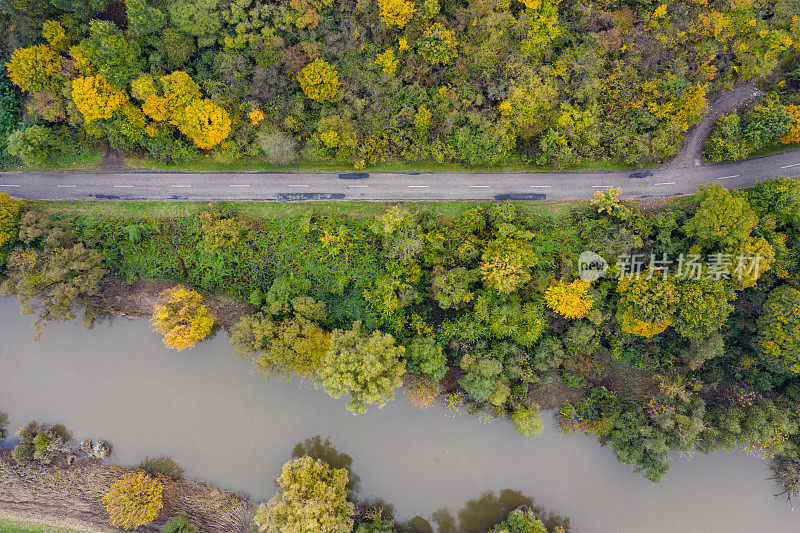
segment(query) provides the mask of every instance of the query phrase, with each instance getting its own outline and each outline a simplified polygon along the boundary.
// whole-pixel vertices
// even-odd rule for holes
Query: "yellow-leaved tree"
[[[350,490],[348,486],[349,480],[347,470],[340,468],[333,468],[321,460],[305,456],[284,464],[280,477],[276,480],[281,491],[267,503],[259,505],[253,521],[261,533],[304,533],[308,532],[325,533],[350,533],[353,529],[353,504],[348,501]]]
[[[792,105],[786,106],[786,110],[791,114],[793,121],[790,129],[783,134],[781,141],[785,144],[796,143],[800,143],[800,105]]]
[[[197,292],[179,285],[159,293],[159,300],[154,310],[152,321],[154,329],[164,335],[164,344],[179,351],[193,346],[209,334],[213,325],[213,318],[202,301],[202,296]]]
[[[58,71],[60,67],[61,57],[57,52],[47,45],[41,44],[15,50],[10,60],[6,65],[12,82],[25,91],[34,91],[44,88]]]
[[[297,79],[300,84],[301,88],[308,98],[315,100],[322,103],[333,99],[338,92],[341,84],[336,69],[324,60],[317,59],[304,67],[297,75]]]
[[[7,193],[0,193],[0,267],[2,267],[5,263],[7,253],[17,239],[18,235],[20,218],[24,205],[23,201],[12,199]]]
[[[151,119],[158,122],[168,122],[176,127],[202,149],[210,149],[222,142],[230,134],[232,122],[228,112],[210,99],[202,98],[200,87],[188,74],[182,71],[176,71],[159,79],[157,89],[155,93],[146,78],[134,80],[134,90],[140,96],[144,96],[143,111]]]
[[[99,75],[94,76],[82,77],[73,80],[72,85],[71,97],[77,108],[83,116],[87,124],[97,120],[112,118],[114,112],[128,101],[127,92],[114,88],[103,76]]]
[[[575,280],[570,283],[561,281],[547,288],[545,292],[545,302],[549,308],[569,319],[579,319],[585,317],[593,306],[594,302],[593,298],[589,293],[590,283],[580,280]]]
[[[379,0],[379,4],[381,21],[387,26],[395,26],[401,29],[405,27],[412,18],[416,10],[413,2],[408,0]]]
[[[227,138],[231,130],[231,120],[227,111],[210,99],[198,99],[191,102],[178,114],[173,119],[182,133],[191,139],[199,147],[203,149],[209,149],[215,146]]]
[[[125,475],[112,485],[103,497],[109,517],[109,522],[111,526],[127,529],[134,529],[154,521],[163,507],[163,484],[144,472],[136,472]]]

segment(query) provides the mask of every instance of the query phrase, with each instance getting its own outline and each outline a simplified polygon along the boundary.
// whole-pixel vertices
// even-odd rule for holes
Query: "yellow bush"
[[[201,98],[201,92],[199,86],[186,72],[176,71],[159,79],[159,83],[163,90],[162,95],[155,92],[148,95],[141,109],[152,119],[158,121],[170,121],[177,126],[175,116],[180,115],[185,107],[193,101]]]
[[[264,118],[264,113],[259,109],[254,109],[249,112],[248,117],[250,119],[251,125],[257,126]]]
[[[60,68],[61,56],[49,46],[40,44],[15,50],[6,66],[12,82],[25,91],[35,91],[45,87]]]
[[[787,111],[789,111],[793,118],[793,122],[791,128],[783,134],[781,141],[785,144],[796,143],[800,143],[800,105],[791,105],[786,107]]]
[[[155,307],[152,319],[153,327],[164,335],[164,342],[168,347],[180,350],[193,347],[210,333],[213,325],[213,319],[203,304],[201,294],[180,285],[166,290],[159,294],[159,304]]]
[[[127,92],[115,89],[102,75],[76,78],[72,83],[71,97],[77,108],[83,116],[87,124],[97,120],[112,118],[114,112],[128,101]]]
[[[545,292],[545,300],[548,307],[558,313],[569,319],[579,319],[585,317],[592,307],[594,302],[592,297],[589,293],[590,284],[581,280],[576,280],[570,283],[560,282],[547,288]]]
[[[416,10],[414,3],[408,0],[379,0],[380,14],[381,20],[387,27],[396,26],[401,29],[405,27],[412,18]]]
[[[378,53],[376,56],[376,63],[382,68],[383,72],[393,75],[396,73],[399,63],[399,62],[394,53],[393,50],[389,49],[382,53]]]
[[[232,123],[228,112],[210,99],[198,99],[193,101],[182,110],[173,120],[177,125],[179,130],[193,141],[199,147],[203,149],[209,149],[217,145],[227,138],[230,133]]]
[[[316,59],[311,63],[304,67],[297,75],[297,79],[300,84],[301,88],[308,98],[321,102],[331,101],[336,95],[341,86],[336,69],[322,59]]]
[[[111,526],[127,529],[134,529],[156,520],[163,506],[163,484],[143,472],[138,472],[125,475],[112,485],[103,497],[109,517],[109,522]]]

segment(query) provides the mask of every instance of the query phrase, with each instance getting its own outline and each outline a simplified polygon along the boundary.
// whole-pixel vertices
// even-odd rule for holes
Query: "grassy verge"
[[[188,202],[172,201],[150,202],[128,201],[36,201],[31,203],[38,206],[46,212],[68,215],[85,215],[92,214],[105,217],[135,217],[170,218],[194,216],[207,208],[210,202]],[[399,203],[371,202],[309,202],[288,204],[272,202],[213,202],[217,206],[239,212],[254,218],[265,218],[300,215],[311,212],[326,215],[342,214],[355,217],[371,217],[384,212],[388,205]],[[424,210],[440,214],[446,217],[457,217],[462,211],[490,202],[466,201],[468,202],[411,202],[403,204],[412,210],[419,211]],[[515,202],[516,206],[522,213],[560,215],[581,202],[561,202],[545,203]]]
[[[430,172],[540,172],[565,171],[563,172],[590,170],[596,171],[607,170],[621,170],[635,168],[620,161],[612,160],[585,163],[565,168],[533,165],[514,159],[501,166],[469,166],[454,163],[442,164],[431,161],[413,162],[390,161],[375,165],[363,170],[369,172],[413,171]],[[303,162],[288,166],[279,167],[258,159],[248,159],[225,163],[216,162],[211,158],[176,164],[168,164],[148,158],[129,158],[125,160],[129,166],[161,170],[184,171],[257,171],[280,172],[313,171],[350,172],[354,170],[352,166],[334,163]]]
[[[36,524],[34,523],[0,518],[0,533],[92,533],[87,530],[66,529],[52,526]]]

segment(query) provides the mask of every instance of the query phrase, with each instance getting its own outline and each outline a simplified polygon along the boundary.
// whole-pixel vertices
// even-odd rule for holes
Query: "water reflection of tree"
[[[416,517],[400,527],[401,531],[408,533],[471,533],[483,533],[487,531],[493,526],[503,521],[511,511],[521,506],[529,507],[549,529],[559,525],[569,531],[569,518],[560,516],[534,504],[534,500],[519,491],[510,489],[504,489],[497,495],[492,491],[485,491],[480,498],[468,501],[457,513],[457,518],[446,508],[438,510],[432,514],[432,520],[436,526],[435,530],[428,520],[421,517]]]
[[[343,468],[347,471],[349,478],[349,487],[352,493],[358,492],[360,477],[353,472],[352,467],[352,459],[348,454],[340,453],[331,445],[330,436],[323,440],[319,434],[295,445],[291,454],[293,459],[307,456],[324,461],[330,466],[334,468]]]

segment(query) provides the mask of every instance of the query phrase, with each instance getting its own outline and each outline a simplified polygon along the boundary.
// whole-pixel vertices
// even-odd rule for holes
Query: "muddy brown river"
[[[545,433],[537,439],[523,440],[506,421],[483,422],[465,413],[452,413],[442,405],[420,412],[401,397],[383,409],[355,417],[346,410],[344,400],[334,400],[312,386],[251,375],[249,365],[234,358],[224,332],[192,349],[178,353],[164,348],[145,320],[114,319],[85,332],[76,322],[48,326],[40,342],[33,342],[32,317],[21,317],[15,299],[0,298],[0,409],[10,414],[12,429],[30,420],[64,424],[79,438],[107,439],[114,444],[113,462],[134,466],[147,455],[169,455],[185,467],[187,475],[250,494],[257,501],[274,495],[274,480],[296,444],[316,435],[329,438],[337,451],[352,457],[352,470],[360,479],[357,486],[360,498],[379,497],[395,506],[398,518],[424,517],[435,527],[445,508],[461,531],[479,530],[464,507],[476,511],[490,490],[508,505],[530,496],[538,506],[570,518],[572,532],[800,532],[800,516],[782,499],[772,497],[776,489],[763,462],[741,453],[673,458],[672,469],[660,484],[652,484],[617,462],[610,450],[600,446],[593,437],[561,434],[547,412]]]

